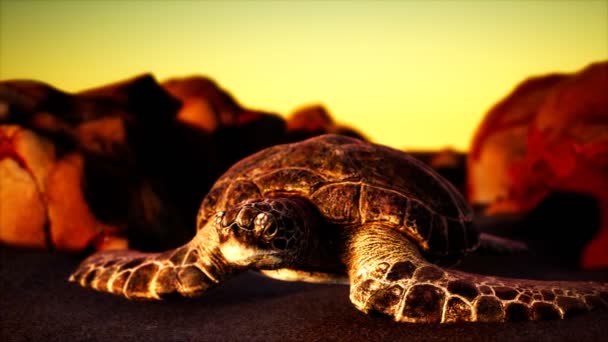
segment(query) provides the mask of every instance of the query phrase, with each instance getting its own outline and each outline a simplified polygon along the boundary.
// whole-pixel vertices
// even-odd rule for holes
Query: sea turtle
[[[472,225],[472,212],[454,187],[425,165],[401,151],[339,135],[324,135],[300,142],[267,148],[238,162],[219,178],[202,203],[197,220],[197,234],[189,243],[176,249],[156,254],[128,251],[107,251],[92,255],[81,264],[70,279],[84,286],[130,298],[159,299],[176,295],[190,297],[199,295],[238,271],[259,270],[265,274],[282,280],[331,281],[346,279],[350,282],[350,299],[359,310],[390,316],[400,322],[439,322],[528,320],[562,318],[574,313],[608,306],[608,284],[584,282],[548,282],[490,277],[450,270],[439,265],[456,261],[479,246],[479,234]]]

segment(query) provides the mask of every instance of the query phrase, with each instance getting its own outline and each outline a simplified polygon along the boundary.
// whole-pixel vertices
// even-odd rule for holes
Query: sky
[[[198,74],[213,78],[246,107],[287,115],[305,104],[323,104],[336,120],[359,129],[374,141],[400,148],[421,149],[454,148],[467,151],[474,131],[487,110],[527,77],[554,72],[574,72],[593,62],[608,59],[608,1],[354,1],[134,1],[60,1],[0,0],[0,79],[37,79],[67,91],[76,91],[106,84],[151,71],[160,82],[168,78]]]

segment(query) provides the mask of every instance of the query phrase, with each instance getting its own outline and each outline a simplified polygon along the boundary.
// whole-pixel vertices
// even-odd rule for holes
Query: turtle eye
[[[236,223],[240,225],[240,226],[248,229],[252,229],[253,222],[256,217],[259,213],[259,211],[254,209],[250,207],[244,207],[243,209],[239,211],[236,217]]]
[[[265,229],[264,233],[267,237],[271,237],[275,235],[276,234],[278,229],[277,228],[276,223],[272,221],[271,220]]]

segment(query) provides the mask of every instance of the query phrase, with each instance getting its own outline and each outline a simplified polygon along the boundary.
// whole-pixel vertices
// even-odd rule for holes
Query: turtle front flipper
[[[373,312],[392,317],[395,321],[437,323],[441,322],[478,321],[493,322],[528,320],[561,319],[577,313],[600,309],[608,309],[608,284],[588,282],[555,282],[513,279],[476,275],[453,270],[446,270],[428,262],[422,257],[413,243],[396,231],[379,226],[358,228],[348,239],[345,257],[348,263],[349,275],[351,282],[350,299],[357,308],[365,312]]]
[[[172,296],[178,296],[193,297],[201,294],[210,287],[216,284],[235,271],[225,263],[218,252],[204,247],[199,233],[190,243],[176,249],[161,253],[145,253],[129,250],[115,250],[96,253],[83,261],[75,272],[71,275],[70,280],[78,283],[82,286],[135,299],[161,299]]]

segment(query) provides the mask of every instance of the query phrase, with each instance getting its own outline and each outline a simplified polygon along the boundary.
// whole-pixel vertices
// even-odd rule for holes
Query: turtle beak
[[[255,229],[250,229],[234,223],[229,225],[218,224],[216,227],[219,239],[219,248],[225,259],[231,264],[246,267],[271,268],[281,262],[281,259],[276,251],[263,247],[260,243],[259,239],[260,232]],[[217,221],[221,223],[221,215]]]
[[[220,245],[220,250],[224,257],[229,263],[243,267],[268,268],[275,268],[280,264],[282,259],[277,255],[278,253],[271,251],[258,249],[249,245],[245,245],[237,240],[230,240]]]

